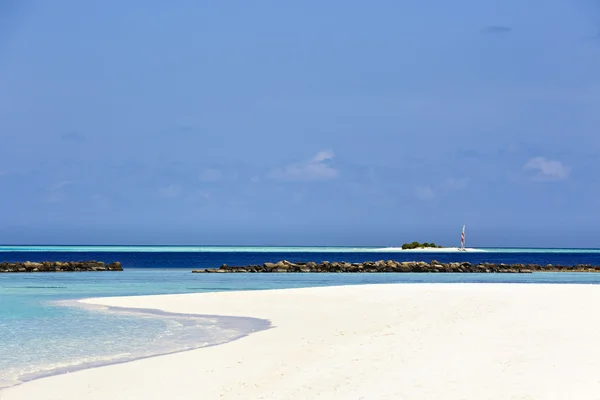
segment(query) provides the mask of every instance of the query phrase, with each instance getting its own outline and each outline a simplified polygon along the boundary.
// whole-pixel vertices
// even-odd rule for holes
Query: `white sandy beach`
[[[92,299],[90,303],[116,306],[153,308],[175,312],[257,317],[271,320],[275,327],[223,345],[92,369],[36,380],[0,392],[1,400],[19,400],[198,399],[252,400],[257,399],[375,399],[456,400],[521,399],[600,399],[600,348],[598,342],[600,287],[588,285],[446,284],[390,284],[300,289]]]

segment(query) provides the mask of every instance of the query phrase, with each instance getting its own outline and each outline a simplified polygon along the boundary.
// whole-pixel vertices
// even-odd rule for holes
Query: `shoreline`
[[[600,350],[595,345],[595,332],[600,323],[592,305],[600,301],[599,285],[509,284],[389,284],[334,286],[311,288],[82,299],[81,303],[108,307],[154,309],[166,312],[269,319],[273,327],[224,344],[42,378],[0,390],[0,399],[9,400],[26,398],[47,399],[162,399],[168,397],[180,399],[204,398],[209,399],[285,398],[290,399],[372,398],[385,399],[408,398],[470,398],[505,399],[515,396],[550,399],[556,391],[570,394],[579,399],[591,398],[600,388],[594,373],[600,366]]]
[[[439,248],[435,247],[426,247],[410,249],[404,249],[401,247],[387,247],[383,248],[377,248],[376,250],[380,252],[404,252],[427,253],[452,253],[456,252],[460,253],[467,252],[471,253],[473,252],[477,253],[482,252],[488,252],[488,250],[481,249],[475,248],[466,248],[462,249],[458,247],[443,247]]]
[[[198,343],[172,349],[159,350],[154,353],[144,355],[148,351],[129,353],[123,357],[113,355],[99,356],[101,359],[47,369],[18,376],[14,383],[6,386],[0,386],[0,396],[4,389],[12,388],[36,380],[85,370],[131,362],[156,357],[180,353],[223,344],[240,339],[253,333],[272,328],[271,323],[267,320],[242,316],[228,316],[170,312],[164,311],[159,309],[110,306],[94,302],[94,300],[110,299],[109,298],[87,298],[68,300],[60,300],[53,303],[65,307],[75,307],[86,309],[90,312],[107,312],[119,315],[133,315],[138,318],[143,318],[147,317],[165,319],[172,321],[179,319],[191,319],[197,322],[196,327],[207,328],[200,323],[213,319],[223,334],[223,338],[216,341]],[[229,332],[234,331],[233,335],[225,336]]]

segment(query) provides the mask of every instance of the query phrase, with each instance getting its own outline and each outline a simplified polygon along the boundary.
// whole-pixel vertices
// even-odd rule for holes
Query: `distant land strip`
[[[108,264],[98,261],[79,261],[61,262],[57,261],[31,262],[27,261],[25,262],[7,263],[9,262],[0,263],[0,273],[9,273],[48,272],[77,272],[100,271],[122,271],[123,269],[119,261]]]
[[[457,262],[443,263],[434,260],[430,262],[409,261],[399,262],[390,260],[370,261],[359,263],[337,262],[324,261],[319,263],[315,262],[298,262],[294,263],[285,260],[274,263],[267,262],[261,265],[231,266],[224,264],[217,268],[210,268],[193,270],[192,273],[404,273],[408,272],[431,273],[521,273],[544,272],[600,272],[600,266],[594,266],[586,264],[580,264],[572,266],[561,265],[515,264],[506,264]]]

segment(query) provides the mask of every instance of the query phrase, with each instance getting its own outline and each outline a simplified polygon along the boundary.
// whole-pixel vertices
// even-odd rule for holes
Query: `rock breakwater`
[[[0,263],[0,273],[38,272],[65,272],[88,271],[122,271],[123,269],[119,261],[108,264],[103,263],[105,262],[93,261],[65,262],[54,261],[34,262],[25,261],[25,262],[7,263],[9,262]]]
[[[570,266],[563,265],[513,264],[478,263],[460,262],[442,263],[434,260],[430,262],[408,261],[401,262],[389,260],[371,261],[357,263],[324,261],[319,263],[315,262],[291,262],[285,260],[274,263],[267,262],[261,265],[231,266],[224,264],[218,268],[212,268],[193,270],[192,273],[404,273],[408,272],[431,273],[520,273],[543,272],[600,272],[600,267],[586,264]]]

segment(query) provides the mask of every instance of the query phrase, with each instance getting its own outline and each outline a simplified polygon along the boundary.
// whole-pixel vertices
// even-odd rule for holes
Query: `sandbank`
[[[458,252],[486,252],[486,250],[479,249],[473,248],[466,248],[462,249],[458,247],[450,247],[436,248],[432,247],[409,249],[404,249],[400,247],[388,247],[377,249],[377,251],[386,252],[426,252],[435,253]]]
[[[86,299],[87,304],[155,309],[170,312],[254,317],[271,320],[273,327],[222,345],[42,378],[0,392],[0,399],[73,400],[144,399],[225,399],[229,400],[268,399],[357,399],[450,399],[497,400],[518,399],[596,399],[600,390],[600,348],[597,344],[600,315],[595,308],[600,302],[600,286],[586,285],[490,284],[386,284],[299,289]]]

